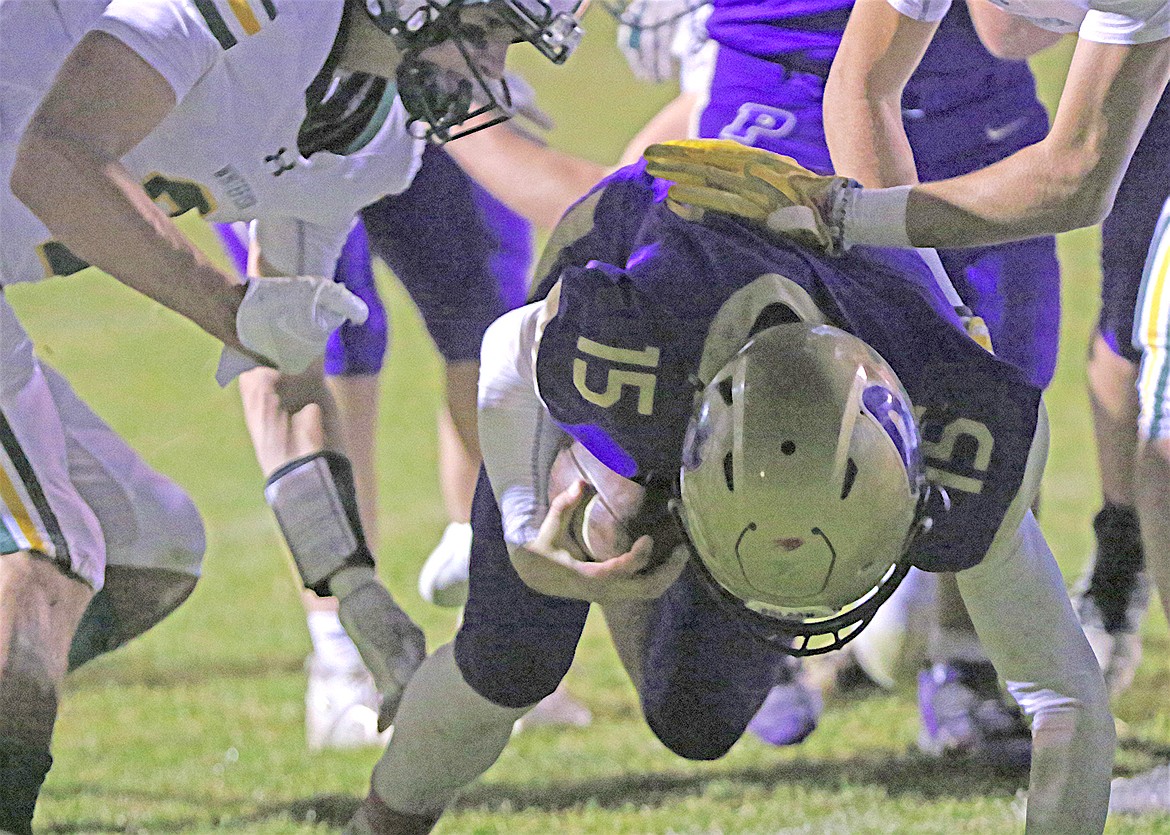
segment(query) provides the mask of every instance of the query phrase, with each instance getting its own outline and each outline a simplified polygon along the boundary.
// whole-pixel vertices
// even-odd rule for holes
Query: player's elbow
[[[18,146],[9,180],[9,187],[15,197],[40,217],[42,207],[51,207],[61,183],[69,182],[70,178],[67,173],[72,155],[67,141],[61,138],[51,125],[42,123],[38,117],[34,117],[24,134]]]
[[[1077,147],[1063,150],[1048,156],[1048,161],[1043,168],[1044,191],[1048,193],[1048,229],[1038,234],[1062,232],[1098,224],[1108,215],[1112,208],[1117,189],[1117,181],[1106,154],[1090,142]]]

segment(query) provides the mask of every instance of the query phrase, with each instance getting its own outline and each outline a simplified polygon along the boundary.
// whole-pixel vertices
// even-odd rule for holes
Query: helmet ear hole
[[[733,464],[733,454],[729,450],[724,457],[723,464],[723,469],[725,481],[729,492],[734,492],[735,487],[734,483]]]
[[[853,458],[851,456],[847,461],[844,477],[841,495],[841,500],[845,500],[849,495],[852,489],[858,473],[858,468]]]

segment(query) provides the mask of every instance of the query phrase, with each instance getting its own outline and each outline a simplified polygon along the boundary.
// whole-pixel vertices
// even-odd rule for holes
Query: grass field
[[[35,821],[46,832],[311,832],[344,823],[362,794],[377,752],[307,754],[303,742],[303,662],[309,647],[297,598],[241,419],[237,393],[214,386],[217,347],[196,329],[102,276],[90,275],[12,289],[10,296],[47,360],[65,373],[81,394],[152,463],[187,487],[205,514],[210,539],[203,581],[186,606],[144,638],[70,677],[54,746],[55,761]],[[641,721],[633,693],[596,621],[591,623],[569,683],[596,715],[593,728],[567,731],[536,730],[517,737],[483,781],[470,789],[437,829],[444,833],[994,833],[1020,829],[1019,778],[924,760],[911,753],[918,717],[910,692],[828,703],[820,729],[802,746],[780,751],[745,738],[721,761],[692,765],[667,753]],[[415,573],[445,524],[436,482],[434,417],[440,396],[439,363],[404,293],[385,275],[381,276],[395,325],[392,353],[385,379],[381,433],[382,538],[378,550],[386,580],[407,609],[425,626],[432,648],[449,639],[455,625],[451,612],[428,607],[415,593]],[[1097,305],[1097,237],[1087,231],[1066,236],[1060,244],[1065,273],[1064,350],[1048,402],[1054,437],[1045,487],[1043,525],[1071,583],[1090,549],[1090,520],[1099,500],[1084,383],[1083,353]],[[529,59],[523,64],[545,74],[540,88],[559,126],[551,138],[558,146],[607,162],[672,91],[639,87],[629,80],[599,12],[581,55],[553,73]],[[1122,726],[1117,773],[1132,773],[1170,756],[1170,649],[1165,621],[1155,612],[1146,625],[1146,659],[1135,685],[1115,707]],[[1108,832],[1170,832],[1170,817],[1110,821]],[[1059,54],[1044,64],[1046,96],[1059,90]]]

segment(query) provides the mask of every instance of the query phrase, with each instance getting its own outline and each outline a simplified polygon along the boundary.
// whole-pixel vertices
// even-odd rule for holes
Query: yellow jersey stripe
[[[231,9],[247,35],[252,35],[257,33],[260,29],[260,24],[246,0],[228,0]]]
[[[35,525],[16,488],[5,469],[0,467],[0,499],[9,510],[29,545],[30,549],[45,553],[52,553],[52,549],[48,547],[40,532]]]
[[[1170,279],[1170,245],[1170,235],[1164,235],[1165,239],[1159,247],[1160,251],[1152,254],[1154,259],[1151,265],[1152,269],[1148,279],[1151,283],[1153,290],[1153,294],[1149,308],[1150,315],[1147,325],[1147,345],[1153,345],[1158,344],[1159,332],[1159,326],[1162,319],[1163,297],[1167,284]]]

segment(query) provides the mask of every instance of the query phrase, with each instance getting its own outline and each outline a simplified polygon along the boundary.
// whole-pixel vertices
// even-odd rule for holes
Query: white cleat
[[[314,752],[328,749],[339,750],[378,746],[383,748],[389,740],[392,728],[382,733],[377,732],[378,714],[378,695],[371,674],[362,666],[338,669],[321,662],[314,654],[307,659],[308,678],[305,720],[307,748]]]
[[[548,696],[538,703],[526,714],[514,723],[513,733],[519,733],[540,726],[586,727],[592,723],[592,713],[587,707],[570,694],[566,687],[562,683]]]
[[[1157,766],[1150,770],[1128,778],[1117,778],[1112,781],[1109,811],[1115,814],[1170,814],[1170,763]]]
[[[446,528],[440,540],[426,560],[419,574],[418,585],[419,592],[424,600],[440,607],[460,607],[466,603],[469,589],[469,569],[472,532],[470,523],[452,523]]]

